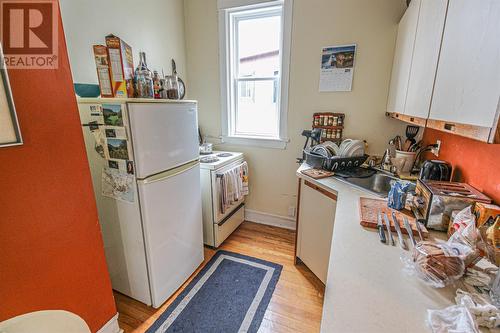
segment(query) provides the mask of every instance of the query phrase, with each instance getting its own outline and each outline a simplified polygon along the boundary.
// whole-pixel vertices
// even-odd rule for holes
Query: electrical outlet
[[[441,145],[441,141],[439,140],[437,140],[436,143],[437,147],[431,149],[431,151],[437,158],[439,155],[439,153]]]
[[[296,207],[294,206],[289,206],[288,209],[288,216],[291,217],[295,217],[296,215]]]

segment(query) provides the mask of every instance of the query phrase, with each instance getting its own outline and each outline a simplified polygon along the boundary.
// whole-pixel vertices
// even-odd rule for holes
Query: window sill
[[[254,137],[232,136],[222,136],[222,144],[230,144],[250,146],[258,147],[262,148],[285,149],[289,140],[287,139],[274,139]]]

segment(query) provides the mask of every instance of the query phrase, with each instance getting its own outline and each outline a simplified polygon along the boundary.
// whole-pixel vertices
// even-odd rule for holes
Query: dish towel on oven
[[[246,162],[243,162],[242,164],[221,174],[220,179],[220,204],[221,213],[224,214],[226,210],[235,202],[239,201],[245,196],[249,194],[248,183],[248,166]]]

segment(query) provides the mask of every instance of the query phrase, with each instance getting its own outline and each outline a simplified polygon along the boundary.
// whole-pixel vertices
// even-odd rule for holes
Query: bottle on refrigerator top
[[[157,99],[161,99],[161,87],[162,89],[161,81],[160,77],[157,71],[154,71],[153,74],[153,84],[154,98]]]
[[[146,61],[146,56],[144,52],[140,52],[140,61],[138,66],[135,71],[135,82],[136,90],[135,88],[136,97],[141,98],[154,98],[154,93],[153,76],[152,72],[148,69]]]

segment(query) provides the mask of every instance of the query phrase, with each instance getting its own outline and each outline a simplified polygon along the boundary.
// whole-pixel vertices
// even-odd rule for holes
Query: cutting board
[[[416,225],[416,220],[412,212],[406,209],[399,211],[387,207],[387,201],[380,199],[373,199],[361,197],[360,200],[360,224],[365,227],[377,229],[378,219],[378,210],[383,215],[384,211],[387,215],[391,224],[391,230],[396,232],[392,217],[392,212],[395,212],[403,234],[409,234],[404,226],[403,216],[407,217],[412,229],[414,235],[418,237],[418,233]],[[427,229],[422,225],[422,233],[425,239],[429,236]],[[382,222],[384,226],[384,230],[386,230],[386,224],[382,216]]]
[[[330,177],[334,175],[334,173],[333,172],[320,169],[305,169],[307,170],[303,170],[300,172],[312,178],[316,179],[320,179]]]

